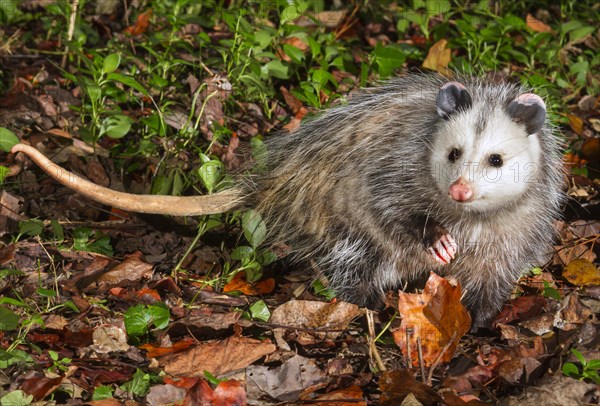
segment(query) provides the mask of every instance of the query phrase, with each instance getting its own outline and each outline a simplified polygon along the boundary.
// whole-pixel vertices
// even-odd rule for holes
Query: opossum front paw
[[[458,250],[457,244],[453,238],[450,234],[443,234],[436,240],[435,240],[431,246],[427,248],[428,254],[437,262],[443,265],[450,263],[455,256]]]

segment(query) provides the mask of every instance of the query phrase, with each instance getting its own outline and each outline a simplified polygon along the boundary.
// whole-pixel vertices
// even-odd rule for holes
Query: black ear
[[[472,104],[472,100],[471,96],[465,87],[465,86],[457,82],[449,82],[442,86],[437,96],[436,103],[437,112],[442,118],[447,119],[450,115],[459,110],[464,110],[469,108]]]
[[[528,135],[538,132],[544,125],[546,114],[546,107],[541,97],[532,93],[528,93],[517,96],[508,106],[507,111],[508,113],[515,122],[523,124],[526,128]]]

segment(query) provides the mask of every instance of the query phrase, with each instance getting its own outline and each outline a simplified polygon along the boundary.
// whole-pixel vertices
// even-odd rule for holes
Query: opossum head
[[[539,137],[545,136],[543,129],[547,110],[542,99],[533,93],[513,94],[500,86],[494,89],[476,88],[471,92],[458,82],[449,82],[440,88],[436,102],[437,112],[443,119],[432,141],[431,170],[437,186],[444,199],[457,210],[484,212],[496,210],[516,202],[541,175],[540,170],[542,149]]]

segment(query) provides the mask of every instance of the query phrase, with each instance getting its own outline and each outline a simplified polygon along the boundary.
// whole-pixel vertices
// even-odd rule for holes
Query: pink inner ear
[[[546,106],[544,102],[541,97],[535,94],[531,93],[526,93],[516,97],[514,100],[517,103],[529,106],[536,104],[543,108],[545,110],[546,110]]]
[[[455,86],[461,89],[466,89],[465,86],[458,82],[454,81],[444,84],[441,88],[441,89],[445,89],[451,86]]]

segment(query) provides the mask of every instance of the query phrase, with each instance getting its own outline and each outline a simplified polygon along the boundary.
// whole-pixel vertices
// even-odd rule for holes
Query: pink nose
[[[452,199],[458,202],[466,202],[470,200],[473,196],[473,189],[471,188],[471,184],[461,177],[452,184],[449,189],[449,193]]]

